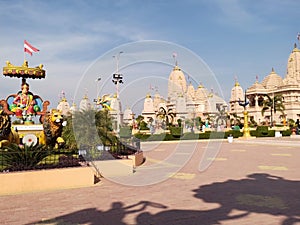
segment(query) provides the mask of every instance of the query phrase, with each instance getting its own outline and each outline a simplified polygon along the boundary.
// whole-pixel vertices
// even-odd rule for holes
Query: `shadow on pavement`
[[[281,177],[260,173],[247,175],[247,178],[238,180],[230,180],[223,182],[218,182],[207,185],[200,186],[198,189],[192,190],[194,193],[194,197],[201,199],[205,202],[210,203],[216,203],[220,205],[213,209],[205,210],[188,210],[168,209],[162,204],[144,201],[128,206],[124,206],[123,202],[113,202],[111,208],[107,211],[100,211],[95,208],[90,208],[55,218],[50,220],[37,222],[31,224],[53,224],[57,225],[74,224],[81,224],[104,225],[108,224],[117,225],[121,225],[125,224],[123,221],[127,214],[134,213],[139,213],[134,224],[161,225],[165,225],[169,224],[176,225],[182,224],[189,225],[197,224],[206,225],[220,224],[224,221],[239,219],[246,217],[252,213],[267,214],[277,216],[284,216],[285,218],[280,225],[293,225],[300,222],[300,181],[287,180]],[[147,206],[158,208],[163,211],[155,214],[152,214],[146,210]],[[198,209],[201,205],[194,207]],[[264,221],[259,221],[260,225]]]
[[[245,217],[251,213],[260,213],[274,215],[282,215],[287,218],[282,222],[282,225],[291,225],[300,222],[300,181],[294,181],[286,180],[280,177],[274,176],[267,174],[250,174],[246,179],[236,180],[231,180],[204,185],[193,191],[195,197],[209,203],[218,203],[220,206],[214,209],[208,210],[167,210],[154,215],[144,212],[137,217],[137,224],[153,224],[157,225],[168,224],[197,224],[206,225],[219,224],[223,221],[236,219]],[[232,214],[237,209],[238,213]]]
[[[141,201],[137,203],[129,206],[124,206],[123,202],[113,202],[110,209],[107,211],[102,211],[95,208],[89,208],[58,217],[51,219],[32,223],[26,224],[29,225],[45,224],[58,225],[73,225],[78,224],[101,225],[126,225],[122,220],[127,214],[136,213],[144,210],[148,207],[152,207],[164,209],[167,207],[163,205],[158,203],[146,201]]]

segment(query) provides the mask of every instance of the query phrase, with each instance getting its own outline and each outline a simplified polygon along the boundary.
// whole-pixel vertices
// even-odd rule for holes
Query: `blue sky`
[[[75,97],[76,88],[85,89],[91,95],[96,92],[96,84],[77,85],[83,80],[82,76],[88,72],[93,63],[109,53],[121,50],[118,46],[138,41],[155,40],[170,42],[188,49],[200,57],[210,68],[219,83],[225,99],[229,100],[231,90],[236,76],[244,89],[252,85],[257,75],[260,81],[271,72],[272,66],[280,76],[284,77],[288,57],[297,41],[296,37],[300,29],[299,25],[300,15],[300,2],[296,0],[214,0],[208,1],[200,0],[146,1],[125,0],[121,1],[105,0],[85,1],[75,0],[45,1],[29,0],[25,1],[4,0],[0,2],[0,61],[3,66],[7,60],[16,65],[21,65],[23,61],[23,43],[25,39],[41,51],[32,56],[26,55],[30,67],[42,63],[47,71],[46,80],[28,80],[32,91],[43,98],[51,100],[51,107],[56,107],[62,89],[69,101]],[[7,78],[3,76],[0,79],[0,97],[4,98],[9,94],[17,92],[21,82],[15,78]],[[126,105],[131,106],[130,99],[138,94],[143,98],[149,89],[146,81],[140,89],[134,89],[131,93],[128,89],[125,97]],[[130,69],[124,76],[124,84],[129,83]],[[92,81],[98,77],[98,71],[94,71],[95,74],[88,74]],[[219,90],[218,88],[206,85],[206,80],[200,80],[209,89]],[[165,82],[170,73],[170,69],[162,75]],[[167,86],[161,85],[158,90],[163,93]],[[107,90],[115,91],[111,81]],[[120,57],[120,64],[126,56],[125,51]],[[115,62],[111,57],[111,65],[114,70]],[[180,66],[181,57],[178,53],[178,62]],[[152,86],[159,85],[153,80]],[[170,63],[174,59],[170,53]],[[120,90],[125,89],[121,84]],[[99,74],[103,73],[99,67]]]

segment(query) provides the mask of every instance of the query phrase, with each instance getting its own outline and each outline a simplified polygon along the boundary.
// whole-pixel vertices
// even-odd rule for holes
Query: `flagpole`
[[[23,45],[23,49],[24,59],[23,63],[24,62],[26,61],[26,57],[25,52],[26,54],[24,47],[24,42]]]

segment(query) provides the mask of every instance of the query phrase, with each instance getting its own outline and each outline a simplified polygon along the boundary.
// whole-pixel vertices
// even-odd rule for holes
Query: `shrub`
[[[182,137],[179,139],[184,140],[195,140],[199,139],[199,134],[194,133],[190,132],[188,133],[184,133]]]
[[[14,171],[35,169],[40,162],[45,158],[51,154],[51,152],[46,149],[44,145],[40,145],[32,146],[34,145],[27,146],[29,145],[20,146],[16,144],[11,144],[3,149],[2,151],[2,155],[3,165],[6,171],[7,170]]]
[[[182,134],[182,127],[170,127],[169,129],[170,131],[174,138],[175,137],[176,138],[177,136],[177,138],[181,136]]]
[[[275,135],[275,130],[270,130],[269,131],[268,126],[258,126],[256,130],[254,131],[250,131],[250,135],[252,136],[261,137],[274,137]]]
[[[178,140],[181,138],[179,137],[175,137],[171,134],[166,134],[164,138],[164,141]]]
[[[207,132],[201,133],[199,135],[199,139],[209,139],[211,132],[212,131],[205,131]]]
[[[292,131],[290,130],[283,130],[282,132],[282,136],[290,136],[292,133]]]
[[[243,134],[244,133],[240,132],[240,130],[232,130],[225,132],[225,138],[226,138],[231,135],[233,138],[237,138],[243,136]]]
[[[225,138],[225,132],[211,132],[210,139],[221,139]]]
[[[139,129],[142,130],[150,130],[149,127],[148,127],[146,122],[145,121],[141,121],[140,124],[140,125]]]
[[[268,136],[269,134],[268,126],[257,126],[256,131],[256,135],[257,137],[261,137]]]

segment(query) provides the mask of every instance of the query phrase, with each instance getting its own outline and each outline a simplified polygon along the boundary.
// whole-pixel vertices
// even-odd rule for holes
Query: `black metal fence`
[[[54,150],[44,149],[43,152],[25,151],[14,151],[4,150],[0,149],[0,172],[22,171],[25,170],[34,170],[55,168],[72,167],[81,166],[85,161],[85,159],[79,155],[78,156],[78,151]]]
[[[121,158],[125,156],[131,155],[137,152],[140,148],[140,144],[133,143],[126,140],[121,140],[123,141],[119,141],[113,145],[106,145],[100,144],[96,146],[92,146],[82,145],[78,151],[79,156],[82,156],[86,161],[103,160],[108,160]]]
[[[74,167],[79,166],[86,165],[90,162],[96,160],[108,160],[120,158],[129,155],[136,153],[140,148],[140,144],[138,139],[133,142],[126,140],[119,141],[113,145],[81,146],[79,150],[53,149],[42,147],[29,147],[27,146],[19,147],[15,144],[12,148],[0,149],[0,172],[5,172],[29,170],[49,169],[53,168]]]

